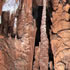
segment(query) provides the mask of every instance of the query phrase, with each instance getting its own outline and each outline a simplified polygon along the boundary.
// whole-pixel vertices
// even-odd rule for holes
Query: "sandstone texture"
[[[53,2],[57,4],[53,4],[55,5],[53,6],[55,11],[52,13],[52,16],[54,17],[51,18],[52,22],[53,23],[51,27],[53,35],[52,33],[51,36],[51,41],[52,49],[54,56],[54,62],[55,70],[64,70],[68,69],[69,70],[70,69],[70,65],[69,67],[70,64],[69,62],[70,60],[70,55],[69,57],[70,53],[70,48],[69,50],[70,47],[69,42],[70,44],[69,38],[70,40],[70,20],[69,22],[70,18],[70,12],[69,14],[70,5],[68,3],[64,5],[64,3],[67,1],[64,0],[63,2],[59,3],[58,0],[54,0]]]
[[[10,14],[10,12],[8,11],[4,11],[2,12],[3,1],[1,0],[0,1],[0,13],[2,20],[1,18],[2,23],[0,25],[0,70],[70,70],[70,0],[32,0],[19,0],[20,3],[19,4],[18,8],[15,13]],[[38,36],[40,39],[40,41],[35,41],[36,37],[37,30],[39,30],[38,33],[39,31],[38,35],[40,35],[40,37]],[[39,45],[35,45],[35,43],[39,43]],[[36,14],[36,18],[34,18],[35,16]],[[16,0],[17,3],[18,0]],[[38,25],[39,24],[39,26],[35,26]],[[37,10],[33,10],[34,9],[35,9]],[[32,12],[34,11],[34,13]],[[41,23],[41,27],[40,25]],[[39,20],[39,23],[38,22]]]

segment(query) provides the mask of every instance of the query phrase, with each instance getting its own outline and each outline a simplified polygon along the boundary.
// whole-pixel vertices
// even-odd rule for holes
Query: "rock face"
[[[35,36],[36,30],[35,21],[32,17],[32,8],[31,10],[32,4],[31,6],[32,1],[31,3],[32,0],[30,2],[30,4],[29,2],[25,0],[24,5],[24,7],[22,7],[22,11],[21,11],[19,16],[18,17],[17,33],[17,34],[14,39],[13,37],[12,39],[11,34],[9,38],[8,36],[8,32],[10,32],[8,30],[9,24],[11,29],[13,26],[11,28],[11,24],[12,26],[14,22],[12,22],[13,16],[12,19],[9,20],[9,12],[4,12],[3,16],[4,14],[3,18],[4,22],[3,20],[2,23],[3,28],[2,26],[4,37],[4,38],[3,37],[4,40],[2,40],[2,42],[0,38],[0,40],[1,44],[0,42],[1,47],[0,48],[1,48],[5,51],[7,51],[7,55],[4,51],[4,55],[3,53],[2,55],[3,51],[1,50],[0,49],[1,54],[0,52],[1,59],[0,63],[1,61],[0,69],[3,70],[32,70],[33,56],[34,52],[34,48]],[[4,39],[5,37],[8,39],[5,40],[6,39]],[[3,44],[3,43],[5,43],[4,47]],[[29,10],[26,9],[27,7],[28,9]],[[29,8],[28,6],[29,5]],[[4,48],[6,49],[3,49]],[[6,66],[3,66],[4,65]]]
[[[37,0],[38,1],[34,0],[36,2],[35,6],[32,6],[32,2],[34,5],[34,1],[33,3],[32,0],[20,0],[19,8],[18,8],[16,16],[17,20],[15,28],[14,27],[15,13],[10,16],[10,12],[6,11],[3,11],[2,14],[2,24],[0,26],[0,70],[49,70],[50,67],[50,70],[70,70],[70,0]],[[35,46],[36,30],[36,23],[33,17],[32,12],[32,7],[36,7],[36,6],[41,4],[42,3],[43,3],[43,7],[41,23],[40,31],[41,33],[40,35],[41,41],[40,41],[38,46]],[[1,13],[2,4],[0,2],[0,15]],[[49,27],[47,26],[51,26],[51,28]],[[15,34],[15,35],[13,34],[14,32]],[[52,5],[49,4],[51,3]],[[51,6],[50,8],[48,7]],[[40,3],[38,2],[40,1]],[[53,56],[52,54],[53,52]],[[34,11],[35,13],[35,10]],[[14,31],[13,29],[14,28]]]
[[[38,45],[35,49],[35,59],[33,67],[33,70],[39,70],[40,66],[40,59],[39,61],[40,57],[40,47]]]
[[[66,0],[64,0],[60,2],[58,1],[60,0],[54,0],[53,3],[54,3],[53,8],[55,10],[52,14],[53,17],[51,18],[52,22],[53,23],[51,27],[53,35],[52,33],[51,36],[51,41],[52,49],[54,57],[54,62],[55,70],[66,70],[66,69],[70,70],[70,61],[69,63],[70,59],[70,55],[69,57],[70,53],[70,48],[69,50],[70,46],[69,44],[70,42],[69,38],[70,40],[70,20],[69,22],[70,18],[70,12],[69,14],[70,10],[69,12],[70,6],[67,2],[66,4]]]
[[[16,70],[14,63],[14,54],[15,56],[14,52],[15,53],[13,49],[14,45],[11,39],[7,39],[1,36],[0,37],[0,69],[3,70]],[[12,52],[12,50],[13,50],[13,51]]]
[[[43,0],[43,8],[42,17],[41,30],[41,37],[40,50],[40,70],[48,70],[48,59],[49,61],[48,56],[48,40],[46,32],[46,0]]]
[[[32,70],[33,57],[34,51],[34,45],[35,39],[36,27],[34,19],[32,17],[31,10],[32,12],[31,6],[32,0],[30,0],[29,4],[28,1],[25,0],[23,4],[22,11],[21,11],[19,16],[18,19],[17,32],[19,40],[19,42],[18,41],[16,48],[19,50],[17,51],[16,49],[17,55],[16,53],[17,57],[17,61],[16,64],[17,70]],[[19,49],[18,43],[20,44],[20,48]]]
[[[9,19],[9,12],[2,12],[2,32],[1,33],[6,36],[8,36],[8,31]]]
[[[15,15],[13,14],[11,15],[11,19],[10,17],[10,13],[8,12],[4,12],[6,11],[2,12],[2,25],[1,23],[2,29],[1,33],[5,36],[7,37],[9,33],[12,37],[14,33],[13,31],[15,31],[13,29],[14,25]]]

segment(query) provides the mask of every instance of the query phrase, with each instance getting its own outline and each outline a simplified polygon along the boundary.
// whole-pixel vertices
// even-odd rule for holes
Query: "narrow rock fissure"
[[[54,70],[54,62],[53,55],[51,47],[51,42],[50,38],[51,28],[52,23],[51,20],[53,8],[52,0],[49,0],[49,5],[46,10],[47,14],[45,15],[47,16],[46,20],[46,24],[47,28],[46,26],[46,32],[48,37],[49,43],[49,48],[48,49],[49,53],[48,51],[49,59],[49,63],[47,64],[49,64],[48,69],[48,70],[52,70],[50,69]],[[51,64],[52,62],[52,66],[51,68]]]
[[[43,9],[43,6],[38,6],[38,7],[33,8],[33,13],[32,14],[33,14],[33,17],[36,20],[36,28],[38,29],[36,30],[36,37],[35,37],[35,48],[34,48],[35,51],[34,51],[34,56],[33,56],[33,67],[32,70],[34,70],[37,69],[40,70],[40,65],[38,65],[37,67],[35,67],[36,65],[35,64],[39,63],[39,62],[37,62],[37,59],[35,58],[39,54],[36,54],[37,51],[36,50],[37,47],[39,49],[39,43],[40,43],[40,26],[41,26],[42,10]],[[39,59],[38,59],[39,60]],[[37,63],[36,63],[37,62]]]
[[[51,49],[51,45],[50,40],[51,42],[50,37],[50,32],[52,23],[50,17],[51,19],[51,9],[45,11],[47,11],[46,17],[47,15],[46,21],[47,19],[46,24],[46,31],[48,38],[49,42],[49,46],[48,50],[49,52],[48,51],[49,59],[49,65],[48,70],[52,70],[50,68],[50,62],[52,62],[53,67],[54,65],[53,54]],[[54,66],[52,69],[54,70]],[[49,13],[50,11],[50,15]]]
[[[53,9],[48,8],[50,9],[48,10],[46,9],[47,14],[45,15],[47,16],[46,21],[46,26],[47,24],[46,28],[46,32],[48,37],[49,43],[49,47],[48,51],[50,52],[48,52],[49,58],[49,63],[47,64],[51,65],[50,64],[51,61],[53,66],[54,66],[53,53],[52,53],[50,39],[50,32],[52,23],[51,20],[52,15],[51,14]],[[39,46],[40,38],[40,28],[41,24],[42,12],[43,7],[41,6],[38,7],[33,9],[33,16],[36,20],[36,25],[37,29],[35,43],[35,47],[38,47]],[[34,65],[35,57],[35,51],[34,54],[33,63]],[[48,70],[51,70],[49,66],[48,66]],[[54,70],[54,67],[52,69]],[[49,13],[50,11],[50,15]],[[50,2],[50,4],[51,4],[51,3]],[[40,69],[39,68],[39,70],[40,70]]]
[[[70,13],[70,8],[68,11],[69,15]]]
[[[41,24],[42,12],[43,7],[41,6],[38,7],[34,9],[37,9],[33,11],[34,18],[36,19],[36,25],[37,29],[35,42],[35,46],[39,46],[40,38],[40,28]]]

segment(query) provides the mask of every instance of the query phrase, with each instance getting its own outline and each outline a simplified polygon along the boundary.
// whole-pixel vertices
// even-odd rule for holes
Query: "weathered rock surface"
[[[40,47],[38,45],[35,49],[35,58],[34,56],[35,59],[33,67],[33,70],[39,70],[40,66]]]
[[[1,47],[0,48],[4,50],[5,51],[3,55],[2,53],[4,52],[1,50],[0,49],[1,53],[0,56],[2,56],[1,59],[1,64],[0,66],[1,70],[32,70],[33,57],[34,51],[34,46],[35,38],[36,28],[35,21],[32,16],[31,11],[32,11],[31,9],[32,5],[30,4],[32,3],[31,0],[29,4],[28,2],[28,1],[25,0],[24,5],[26,6],[22,7],[22,11],[20,13],[19,18],[21,18],[17,21],[19,22],[17,26],[17,31],[18,29],[17,33],[18,35],[18,39],[16,34],[15,38],[12,38],[10,34],[10,37],[7,37],[8,35],[9,30],[10,32],[14,29],[12,27],[13,27],[13,25],[14,21],[13,23],[14,18],[12,14],[12,19],[8,19],[10,18],[9,16],[9,12],[4,12],[3,16],[1,17],[3,18],[2,21],[2,23],[3,21],[2,26],[4,37],[6,37],[6,39],[3,38],[3,41],[2,39],[0,40],[1,44],[0,42]],[[8,27],[12,28],[12,29],[7,29],[9,28]],[[26,8],[28,8],[28,12],[27,10]],[[25,12],[24,10],[25,8]],[[29,5],[29,8],[28,6]],[[3,44],[4,43],[6,44]],[[8,53],[5,53],[6,52]],[[6,66],[3,66],[4,65]]]
[[[16,48],[20,51],[19,52],[17,51],[18,52],[17,55],[17,61],[16,65],[18,68],[16,69],[21,70],[32,70],[33,59],[34,49],[35,35],[36,31],[36,27],[35,22],[32,16],[31,11],[33,10],[31,8],[32,4],[31,6],[32,0],[30,0],[29,4],[28,1],[25,0],[23,5],[22,10],[19,17],[18,18],[17,32],[20,43],[21,41],[20,49],[18,48],[18,44]],[[19,62],[21,61],[21,63]],[[20,58],[20,61],[19,60]],[[21,65],[21,68],[20,66]]]
[[[70,18],[70,12],[69,14],[70,5],[68,4],[67,4],[64,6],[63,6],[66,1],[67,0],[63,0],[63,2],[59,3],[57,2],[59,1],[57,0],[52,1],[55,2],[56,4],[55,3],[53,7],[55,11],[52,13],[52,17],[53,16],[51,20],[52,20],[52,24],[53,23],[51,27],[53,35],[52,33],[51,37],[51,41],[52,49],[54,57],[54,62],[55,70],[63,70],[67,69],[70,70],[70,66],[69,68],[70,62],[69,63],[70,60],[70,55],[69,57],[70,53],[70,48],[69,50],[70,46],[69,44],[70,40],[69,42],[70,36],[70,20],[69,22]],[[57,1],[56,3],[55,1],[56,1]]]
[[[46,2],[48,1],[44,0],[43,1],[43,10],[42,15],[41,28],[41,36],[40,49],[40,70],[48,70],[48,59],[49,61],[48,52],[48,47],[49,49],[48,45],[49,45],[47,36],[46,31]]]
[[[11,39],[7,39],[2,37],[0,39],[0,69],[3,70],[16,70],[14,63],[15,57],[14,58],[15,54],[13,53],[15,53],[13,49],[14,48],[14,44]]]
[[[23,1],[19,1],[21,2],[19,8],[18,7],[16,18],[17,16],[17,21],[16,30],[13,31],[15,15],[13,13],[10,17],[10,13],[8,12],[2,12],[2,24],[0,26],[0,70],[48,70],[48,66],[50,69],[50,70],[54,70],[53,69],[53,67],[55,70],[70,70],[70,5],[68,0],[51,0],[52,6],[51,4],[52,8],[53,8],[51,14],[50,11],[48,11],[52,9],[49,9],[50,4],[49,3],[51,2],[48,0],[32,0],[34,1],[30,0],[24,0],[24,3]],[[41,34],[40,36],[41,40],[38,46],[35,47],[36,24],[35,20],[33,19],[32,12],[32,8],[33,6],[35,9],[38,5],[41,6],[43,5],[42,19],[41,26]],[[53,58],[49,59],[50,54],[48,53],[51,52],[47,50],[52,49],[53,55],[54,60],[52,59]],[[2,4],[1,2],[0,4],[0,15],[1,13]],[[46,25],[48,25],[46,24],[51,25],[51,29],[50,30],[50,26],[49,29],[48,29]],[[15,35],[14,37],[10,36],[13,34],[14,31]],[[48,34],[49,32],[46,31],[51,31],[50,34]],[[34,5],[32,6],[32,2]],[[52,24],[50,24],[51,22],[52,20]],[[55,61],[53,62],[52,63],[52,60]],[[53,64],[54,62],[54,67],[53,66]],[[47,6],[48,4],[48,7],[45,6]],[[2,1],[0,0],[0,2]],[[50,12],[50,16],[49,14]],[[34,57],[34,61],[33,59]],[[47,5],[46,4],[47,2]]]

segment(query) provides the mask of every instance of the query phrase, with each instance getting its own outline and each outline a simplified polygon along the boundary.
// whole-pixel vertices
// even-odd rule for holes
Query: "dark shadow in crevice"
[[[69,15],[70,13],[70,8],[68,11]]]
[[[52,25],[51,18],[52,17],[52,10],[53,10],[51,2],[50,2],[51,5],[50,5],[50,7],[48,7],[48,9],[46,11],[47,13],[46,16],[48,17],[46,18],[46,24],[47,26],[46,26],[46,33],[47,33],[48,39],[49,40],[49,49],[48,50],[49,52],[48,52],[48,55],[49,55],[49,63],[51,61],[53,62],[53,66],[54,66],[53,54],[51,49],[51,42],[50,42],[51,40],[50,40],[50,30],[51,30],[51,25]],[[36,19],[36,27],[37,27],[37,32],[36,32],[35,46],[39,46],[39,42],[40,42],[40,26],[41,26],[41,19],[42,19],[42,9],[43,9],[43,6],[39,6],[37,8],[33,9],[33,17],[34,17],[34,19]],[[35,58],[34,58],[33,63],[35,61]],[[50,70],[50,68],[47,69]],[[54,68],[54,67],[53,67]],[[53,70],[54,70],[54,69]]]
[[[49,62],[53,61],[52,62],[53,66],[52,69],[54,70],[54,59],[51,47],[51,44],[50,33],[52,22],[51,23],[52,12],[54,11],[53,8],[53,3],[52,5],[53,1],[52,3],[53,0],[49,0],[49,6],[46,10],[47,14],[46,12],[47,19],[46,17],[46,32],[48,37],[49,43],[48,53],[49,57]],[[47,69],[50,70],[50,67]]]
[[[46,22],[46,32],[48,37],[49,43],[48,53],[49,57],[49,63],[51,60],[53,64],[53,68],[54,68],[54,62],[53,55],[51,47],[51,42],[50,37],[50,33],[52,22],[51,21],[52,13],[52,9],[47,9],[46,12],[47,10],[46,17],[47,15]],[[50,70],[50,68],[47,69]],[[53,70],[54,70],[55,69],[53,69]]]
[[[43,6],[38,6],[34,8],[33,9],[32,14],[34,19],[36,20],[36,26],[37,28],[35,40],[35,47],[39,47],[40,37],[40,28],[41,24],[42,12]],[[35,52],[34,50],[33,61],[33,65],[31,66],[34,66],[35,56]],[[40,70],[40,66],[39,65],[39,70]],[[35,51],[35,48],[34,49]]]
[[[35,20],[36,18],[36,24],[37,30],[36,35],[35,39],[36,37],[35,42],[35,46],[39,46],[40,38],[40,28],[41,24],[42,12],[43,6],[39,6],[35,8],[33,8],[33,16]]]

